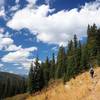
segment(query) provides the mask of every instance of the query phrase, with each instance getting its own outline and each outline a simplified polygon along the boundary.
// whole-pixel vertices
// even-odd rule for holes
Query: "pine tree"
[[[62,45],[59,49],[59,50],[57,58],[57,65],[56,78],[60,78],[64,76],[66,64],[66,55],[65,50],[63,46]]]
[[[50,63],[48,57],[47,58],[44,64],[42,65],[44,65],[43,72],[44,82],[45,86],[48,86],[48,82],[50,79]]]
[[[74,68],[75,70],[75,66],[74,55],[74,44],[72,40],[70,42],[69,40],[67,51],[67,72],[65,76],[66,76],[66,78],[67,82],[70,78],[72,78],[75,73]]]
[[[97,64],[100,65],[100,27],[97,31],[96,36],[96,43],[97,55]]]
[[[55,78],[55,56],[53,52],[52,57],[51,63],[50,67],[51,65],[50,70],[50,78],[53,79]]]
[[[74,62],[75,66],[74,64],[75,70],[75,74],[77,74],[79,70],[78,59],[79,58],[78,51],[78,44],[77,35],[74,35]]]
[[[86,44],[82,49],[82,53],[81,62],[81,69],[83,70],[87,70],[88,69],[89,59],[89,54],[88,49]]]
[[[89,53],[90,62],[95,62],[93,61],[96,57],[97,52],[96,47],[96,39],[97,27],[94,23],[93,26],[89,26],[89,28],[87,32],[88,32],[87,35],[88,35],[88,39],[86,40],[88,40],[87,45]]]
[[[28,84],[29,82],[28,87],[29,91],[31,94],[38,91],[42,89],[44,85],[44,81],[43,74],[42,66],[40,65],[38,57],[37,57],[35,62],[34,63],[35,65],[33,70],[33,64],[31,64],[31,68],[30,69],[28,81],[29,81]]]
[[[39,90],[40,86],[40,76],[41,78],[40,69],[40,65],[38,57],[37,57],[35,62],[33,63],[35,64],[34,69],[34,75],[33,73],[34,79],[34,84],[33,82],[34,86],[35,92]]]
[[[77,60],[78,70],[78,74],[81,70],[81,62],[82,52],[82,48],[80,40],[78,44],[77,57],[78,57]]]
[[[33,63],[31,63],[31,65],[28,77],[28,90],[31,95],[34,90],[34,84],[33,86],[34,80],[33,71],[34,71],[33,67]]]

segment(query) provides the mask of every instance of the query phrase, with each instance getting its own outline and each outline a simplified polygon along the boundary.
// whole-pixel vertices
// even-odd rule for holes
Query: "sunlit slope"
[[[45,89],[39,93],[35,94],[37,95],[30,96],[26,99],[29,100],[100,100],[100,69],[99,67],[95,69],[95,72],[94,79],[91,79],[90,74],[89,76],[89,72],[86,72],[78,76],[74,79],[72,79],[64,85],[63,84],[61,81],[58,81],[50,85],[49,85],[48,89]]]

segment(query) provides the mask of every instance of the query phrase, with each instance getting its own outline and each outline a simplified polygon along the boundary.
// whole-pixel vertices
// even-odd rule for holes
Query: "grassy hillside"
[[[100,99],[100,68],[96,68],[95,70],[95,74],[94,79],[91,79],[90,74],[89,76],[89,72],[86,72],[76,77],[76,79],[72,79],[64,85],[63,84],[62,82],[56,82],[55,84],[48,86],[50,87],[46,90],[44,89],[43,91],[36,95],[30,96],[25,100],[100,100],[99,97]]]
[[[5,99],[8,100],[100,100],[99,97],[100,99],[100,67],[96,68],[95,67],[95,72],[94,79],[91,78],[89,74],[89,72],[86,72],[81,74],[74,79],[72,79],[64,85],[63,84],[61,80],[60,80],[53,82],[50,83],[48,88],[44,88],[41,92],[38,92],[32,95],[27,94],[23,94],[15,96],[11,98]]]

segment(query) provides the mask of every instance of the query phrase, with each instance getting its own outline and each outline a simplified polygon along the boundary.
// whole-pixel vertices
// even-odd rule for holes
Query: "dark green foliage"
[[[20,76],[13,74],[12,74],[5,72],[0,72],[0,100],[4,99],[2,98],[13,96],[17,94],[26,92],[27,87],[26,80],[26,79]]]
[[[56,74],[56,78],[60,78],[64,76],[66,64],[66,58],[65,49],[62,45],[59,49],[57,60],[57,67]]]
[[[33,64],[31,62],[31,65],[28,78],[28,89],[29,93],[32,93],[34,89],[34,85],[33,82],[34,84],[34,80],[33,71],[34,71],[33,68]]]
[[[88,29],[89,30],[87,34],[88,36],[88,40],[87,45],[89,53],[90,62],[91,62],[95,59],[97,54],[96,43],[96,37],[97,31],[97,27],[94,23],[93,26],[89,26]]]
[[[81,70],[81,63],[82,51],[82,46],[80,40],[78,43],[77,56],[77,62],[78,70],[78,74]]]
[[[96,36],[96,43],[97,55],[97,64],[100,65],[100,27],[97,31]]]
[[[85,46],[87,45],[83,46],[82,51],[81,61],[81,65],[79,66],[81,66],[81,70],[87,70],[88,69],[89,59],[89,55],[87,46]]]
[[[44,68],[43,66],[43,71],[44,83],[46,87],[48,84],[49,79],[50,81],[50,63],[48,57],[47,58],[44,64],[43,63]]]
[[[31,66],[28,79],[28,90],[30,94],[31,94],[38,91],[39,90],[41,90],[44,84],[43,81],[43,74],[42,69],[39,62],[39,61],[38,57],[35,62],[35,64],[34,68],[32,63]]]
[[[79,73],[79,65],[80,67],[79,63],[80,57],[80,52],[81,48],[79,47],[78,46],[78,42],[77,37],[78,36],[74,35],[74,45],[73,49],[74,49],[73,53],[74,61],[73,60],[74,65],[73,65],[75,69],[74,70],[75,75],[76,74]],[[80,46],[82,45],[80,44],[79,44]]]
[[[50,77],[51,79],[55,79],[55,56],[53,52],[51,63],[50,66],[51,66],[50,69]]]

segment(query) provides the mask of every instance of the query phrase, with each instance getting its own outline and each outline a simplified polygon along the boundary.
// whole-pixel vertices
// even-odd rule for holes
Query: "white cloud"
[[[32,47],[28,48],[26,48],[23,50],[30,52],[37,51],[37,47]]]
[[[1,59],[0,57],[0,61],[4,62],[5,63],[13,63],[17,65],[19,65],[25,68],[25,69],[29,69],[31,61],[33,60],[29,58],[31,56],[32,52],[39,50],[38,49],[38,48],[34,46],[26,48],[22,48],[22,46],[21,45],[17,46],[14,42],[15,41],[11,38],[9,33],[7,32],[6,34],[2,34],[4,33],[4,29],[2,27],[0,30],[0,50],[3,50],[8,51],[8,54],[4,55]],[[0,68],[2,66],[0,63]]]
[[[3,38],[0,43],[3,45],[8,45],[13,43],[13,40],[10,38]]]
[[[96,23],[99,28],[100,26],[100,3],[97,1],[96,1],[92,3],[86,3],[85,6],[81,6],[83,7],[79,10],[76,8],[69,10],[63,10],[48,16],[47,16],[49,11],[49,13],[53,10],[51,10],[48,5],[43,5],[37,8],[38,9],[30,8],[26,7],[21,10],[17,11],[13,17],[7,24],[7,26],[11,27],[12,29],[19,30],[23,28],[27,28],[33,32],[38,33],[37,36],[37,40],[39,40],[43,42],[51,44],[66,45],[68,40],[72,39],[73,35],[76,34],[77,34],[79,38],[83,36],[86,36],[86,32],[87,26],[88,24],[93,25],[91,24]]]
[[[10,10],[11,11],[17,11],[18,10],[20,6],[18,4],[16,5],[11,7]]]
[[[31,59],[29,58],[31,54],[31,52],[37,51],[37,48],[35,47],[23,48],[22,49],[20,45],[19,47],[13,46],[15,47],[9,48],[9,51],[13,51],[13,52],[9,52],[8,54],[1,58],[1,60],[2,62],[13,63],[16,65],[21,65],[19,66],[26,68],[24,69],[29,69],[30,68],[30,64],[33,60],[34,62],[34,59]],[[16,51],[16,50],[17,50],[18,51]],[[14,50],[15,50],[15,51],[14,51]]]
[[[22,48],[20,47],[22,46],[17,46],[14,44],[10,45],[6,50],[7,51],[16,51]]]
[[[16,49],[20,49],[14,52],[11,52],[4,56],[1,60],[4,62],[16,62],[25,61],[31,54],[31,52],[33,52],[38,49],[36,47],[24,48],[24,49],[20,47],[22,46],[17,47],[13,46],[15,47],[9,48],[8,49],[10,50],[14,49],[12,50]]]
[[[25,0],[30,4],[36,4],[37,0]]]
[[[0,63],[0,68],[4,66],[4,65]]]
[[[13,44],[14,40],[13,42],[13,38],[12,40],[9,35],[8,34],[8,33],[4,35],[3,32],[4,34],[4,29],[2,28],[0,28],[0,50],[4,49]]]
[[[4,17],[5,15],[5,10],[3,6],[0,6],[0,18],[1,16]]]
[[[25,51],[23,52],[21,49],[20,51],[12,52],[9,53],[2,58],[2,61],[5,62],[18,62],[16,61],[22,60],[27,57],[29,56],[29,52]]]
[[[16,4],[18,4],[20,0],[16,0]]]
[[[21,46],[16,46],[14,43],[14,41],[11,37],[10,33],[8,32],[7,31],[4,35],[4,29],[2,28],[0,28],[0,50],[11,51],[15,51],[21,48]]]
[[[13,40],[10,38],[0,38],[0,42],[1,40],[0,45],[0,50],[4,49],[5,48],[6,48],[12,44],[13,44]]]

